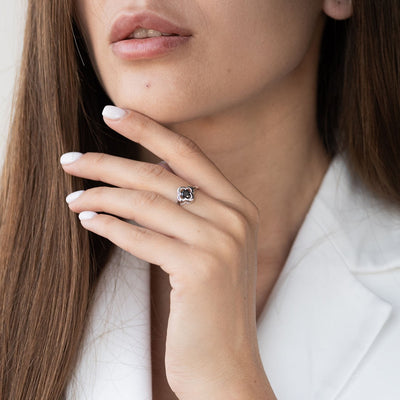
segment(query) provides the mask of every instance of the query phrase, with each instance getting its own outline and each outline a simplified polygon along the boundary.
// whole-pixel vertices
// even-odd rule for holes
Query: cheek
[[[237,10],[228,17],[223,15],[224,9],[214,6],[213,12],[208,11],[207,26],[191,39],[190,45],[185,51],[173,53],[165,57],[157,59],[128,62],[116,58],[109,47],[104,45],[104,39],[92,41],[96,69],[106,91],[116,105],[137,110],[162,123],[175,123],[201,117],[215,113],[247,99],[291,72],[301,63],[313,37],[313,33],[319,13],[317,8],[312,12],[301,7],[292,9],[287,5],[295,2],[279,0],[286,7],[269,6],[262,10],[268,17],[260,18],[256,13],[251,14],[249,10]],[[241,16],[247,12],[248,21],[244,26]]]
[[[263,1],[264,6],[257,9],[265,17],[261,18],[255,14],[243,27],[244,20],[237,21],[238,26],[243,26],[228,34],[228,26],[223,26],[220,31],[220,36],[225,44],[223,49],[215,47],[212,52],[216,53],[220,52],[224,56],[223,65],[231,70],[230,78],[235,81],[235,86],[242,90],[254,91],[262,87],[271,86],[296,69],[304,59],[316,34],[316,28],[321,14],[319,3],[301,0],[281,0],[277,1]]]

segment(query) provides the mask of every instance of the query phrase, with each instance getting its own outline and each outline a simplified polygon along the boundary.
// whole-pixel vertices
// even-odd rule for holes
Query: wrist
[[[215,400],[229,399],[236,400],[277,400],[274,394],[271,386],[265,373],[261,373],[256,376],[248,377],[240,379],[230,385],[230,388],[225,388],[225,392],[221,394],[222,395]]]
[[[211,400],[276,400],[276,398],[264,370],[254,373],[244,370],[244,372],[235,377],[233,377],[228,380],[199,385],[202,387],[192,388],[191,394],[178,396],[179,400],[202,400],[206,399]]]

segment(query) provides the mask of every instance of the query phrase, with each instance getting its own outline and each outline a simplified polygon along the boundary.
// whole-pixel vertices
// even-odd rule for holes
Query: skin
[[[111,128],[143,146],[139,162],[101,154],[87,153],[76,162],[63,166],[66,173],[113,184],[116,188],[91,188],[69,205],[72,211],[79,213],[86,210],[108,213],[137,221],[139,227],[102,213],[81,222],[84,228],[108,238],[117,245],[137,256],[159,266],[171,285],[170,306],[165,351],[165,370],[169,385],[179,399],[275,399],[273,392],[261,363],[257,342],[256,321],[283,266],[295,236],[316,193],[330,161],[320,141],[316,123],[316,81],[319,47],[326,14],[339,20],[351,17],[351,1],[323,0],[254,0],[250,2],[202,0],[164,3],[152,9],[194,33],[188,45],[162,57],[148,60],[126,61],[115,56],[108,38],[111,24],[122,10],[137,11],[134,2],[110,0],[80,0],[77,4],[77,14],[87,41],[93,65],[104,88],[115,104],[128,112],[119,120],[104,119]],[[199,186],[194,203],[182,206],[176,205],[176,188],[188,184]],[[171,170],[154,164],[166,160]]]

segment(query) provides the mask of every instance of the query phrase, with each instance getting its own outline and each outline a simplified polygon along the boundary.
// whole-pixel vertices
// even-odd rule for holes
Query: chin
[[[111,98],[116,106],[127,109],[133,110],[143,114],[163,125],[175,124],[184,122],[198,118],[202,116],[199,112],[200,107],[189,107],[187,101],[180,103],[182,102],[163,101],[161,105],[159,101],[148,101],[144,100],[138,101],[114,99]]]
[[[149,117],[160,124],[165,125],[179,123],[187,121],[194,118],[188,113],[181,109],[180,110],[173,107],[155,107],[157,108],[140,106],[134,107],[135,106],[130,107],[126,107],[141,113]]]

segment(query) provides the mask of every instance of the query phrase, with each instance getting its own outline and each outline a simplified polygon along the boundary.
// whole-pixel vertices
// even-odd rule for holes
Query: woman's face
[[[162,123],[176,123],[211,115],[247,101],[260,92],[267,91],[296,69],[304,58],[314,36],[318,20],[323,17],[320,0],[151,0],[147,1],[129,0],[76,0],[78,18],[85,35],[93,65],[105,90],[115,105],[139,111]],[[153,58],[128,60],[115,54],[110,38],[111,26],[124,14],[134,14],[148,9],[178,26],[188,29],[192,35],[186,43],[170,52]]]

